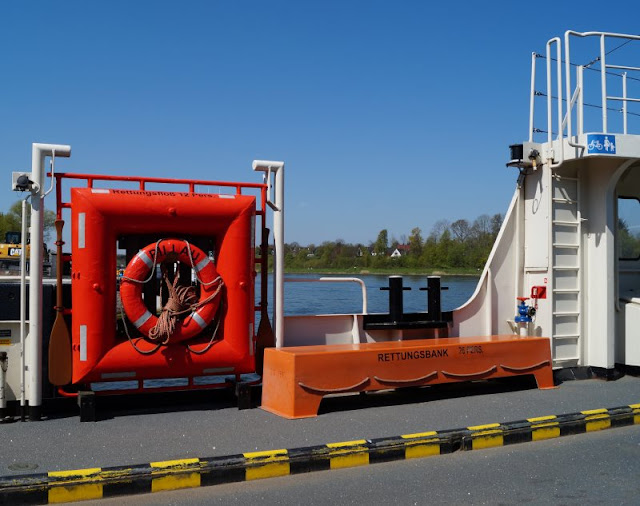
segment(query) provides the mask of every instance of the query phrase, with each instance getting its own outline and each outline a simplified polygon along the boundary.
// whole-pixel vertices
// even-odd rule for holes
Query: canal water
[[[285,315],[289,316],[300,315],[348,313],[361,313],[363,309],[363,296],[360,284],[353,282],[313,282],[321,277],[331,277],[338,278],[344,276],[323,276],[306,274],[308,275],[285,275]],[[442,310],[447,311],[455,309],[465,303],[473,293],[478,281],[478,277],[466,276],[442,276],[441,285],[445,289],[441,292]],[[365,283],[367,295],[368,313],[385,313],[389,312],[388,291],[380,289],[389,286],[388,276],[380,275],[357,275]],[[427,276],[403,276],[403,286],[410,289],[403,292],[404,313],[427,311],[427,292],[419,289],[427,286]],[[97,391],[104,390],[125,390],[137,388],[139,384],[135,381],[117,381],[105,383],[92,383],[92,389]],[[146,380],[143,383],[145,388],[172,387],[186,386],[188,378]],[[201,385],[208,384],[224,383],[225,376],[205,376],[195,378],[195,384]],[[269,311],[273,308],[273,286],[270,278],[268,303]],[[258,276],[256,288],[256,302],[260,301],[260,282]],[[247,380],[256,380],[256,375],[242,375]],[[286,281],[292,278],[305,281]]]
[[[339,278],[344,276],[294,275],[285,275],[285,315],[300,315],[346,313],[361,313],[363,306],[363,298],[361,286],[357,283],[327,282],[313,282],[321,278]],[[478,278],[473,276],[442,276],[441,283],[443,290],[441,294],[442,310],[447,311],[455,309],[465,303],[473,293],[478,282]],[[368,313],[387,313],[389,308],[389,291],[380,289],[389,285],[388,275],[357,275],[365,283],[367,295]],[[403,276],[403,286],[410,289],[403,292],[404,312],[427,311],[427,291],[419,289],[427,287],[427,275],[421,276]],[[272,285],[269,289],[269,308],[273,308],[272,299]],[[259,282],[256,288],[257,302],[260,298]],[[293,279],[306,281],[286,281]]]

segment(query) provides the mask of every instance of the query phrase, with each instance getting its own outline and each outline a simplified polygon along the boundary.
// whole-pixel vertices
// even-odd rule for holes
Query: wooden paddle
[[[275,338],[272,327],[269,320],[267,304],[268,276],[268,271],[267,266],[263,264],[261,270],[261,317],[258,329],[256,343],[256,374],[263,375],[264,353],[265,348],[275,346]],[[261,246],[261,258],[268,258],[268,243],[269,229],[264,229]]]
[[[55,222],[57,237],[56,244],[57,248],[56,263],[57,286],[56,293],[56,305],[55,309],[57,313],[50,337],[49,346],[48,363],[49,381],[54,385],[59,386],[69,384],[72,378],[72,353],[70,333],[64,316],[63,297],[63,286],[62,281],[63,273],[62,232],[64,221],[57,219]]]

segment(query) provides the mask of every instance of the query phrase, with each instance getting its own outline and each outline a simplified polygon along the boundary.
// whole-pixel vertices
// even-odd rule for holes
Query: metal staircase
[[[579,172],[575,171],[572,175],[560,175],[554,172],[551,176],[551,195],[552,239],[551,243],[553,307],[552,318],[552,355],[554,367],[566,367],[577,366],[581,358],[582,311],[581,277],[582,258],[581,245],[581,225]]]

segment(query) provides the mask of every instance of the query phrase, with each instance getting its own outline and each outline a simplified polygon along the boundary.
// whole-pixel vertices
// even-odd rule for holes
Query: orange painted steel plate
[[[417,386],[533,374],[540,388],[553,388],[553,383],[549,339],[542,337],[523,338],[512,335],[499,336],[450,338],[351,344],[307,346],[265,350],[262,408],[286,418],[298,418],[316,416],[322,396],[337,393],[381,390],[406,386]]]

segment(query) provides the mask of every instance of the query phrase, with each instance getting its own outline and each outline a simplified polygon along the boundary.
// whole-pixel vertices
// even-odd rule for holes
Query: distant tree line
[[[326,241],[319,245],[312,244],[304,246],[295,242],[285,244],[285,267],[294,270],[325,269],[382,269],[395,267],[429,269],[479,269],[484,266],[501,226],[504,215],[496,214],[492,216],[482,214],[471,223],[464,219],[460,219],[453,222],[442,220],[436,222],[428,236],[424,238],[419,227],[412,228],[410,236],[390,237],[387,229],[381,230],[375,240],[366,245],[360,243],[352,244],[340,239],[333,241]]]
[[[22,201],[17,201],[12,204],[8,212],[4,213],[0,212],[0,242],[5,242],[5,237],[7,232],[21,232],[22,218]],[[51,233],[54,226],[55,217],[55,213],[45,209],[44,216],[44,238],[45,242],[51,239]],[[29,227],[30,214],[27,214],[27,227]],[[30,213],[31,205],[27,205],[27,212]]]

